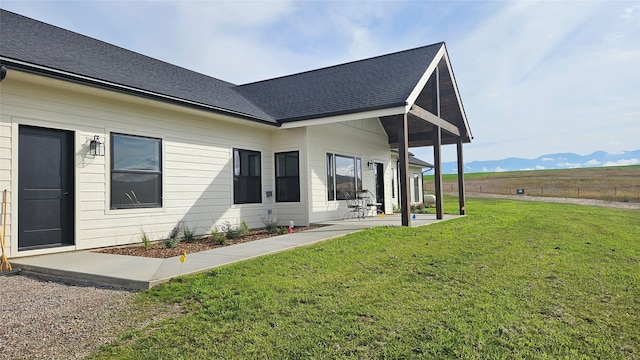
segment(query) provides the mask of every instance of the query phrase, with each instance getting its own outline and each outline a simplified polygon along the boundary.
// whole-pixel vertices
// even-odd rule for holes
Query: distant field
[[[497,194],[516,194],[516,189],[524,189],[526,195],[539,196],[582,198],[629,202],[640,202],[640,166],[608,167],[576,169],[523,171],[488,173],[475,173],[465,174],[466,192],[475,192]],[[457,175],[453,174],[443,175],[443,192],[457,192]],[[424,180],[426,192],[434,191],[434,175],[427,175]]]

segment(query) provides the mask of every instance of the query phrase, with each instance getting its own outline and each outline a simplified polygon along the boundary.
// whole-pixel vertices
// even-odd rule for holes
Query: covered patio
[[[437,219],[444,219],[442,196],[442,170],[441,149],[443,145],[456,144],[457,149],[459,208],[459,215],[466,215],[465,202],[463,144],[471,142],[472,137],[446,50],[444,44],[434,58],[408,100],[403,113],[381,117],[380,120],[388,135],[390,148],[398,149],[399,155],[400,189],[400,202],[403,226],[410,226],[410,195],[408,190],[409,178],[409,148],[432,146],[434,154],[434,163],[436,210]]]

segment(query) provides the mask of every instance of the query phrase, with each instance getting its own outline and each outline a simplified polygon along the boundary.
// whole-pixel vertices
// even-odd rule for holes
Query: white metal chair
[[[344,215],[342,219],[346,219],[354,217],[360,218],[364,218],[366,208],[364,200],[366,199],[357,198],[353,199],[349,198],[346,200],[347,206],[347,211]]]

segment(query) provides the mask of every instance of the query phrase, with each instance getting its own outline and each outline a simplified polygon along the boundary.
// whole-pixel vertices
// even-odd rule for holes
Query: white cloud
[[[581,166],[581,164],[577,163],[572,163],[567,162],[563,163],[560,163],[556,164],[558,167],[563,168],[580,168]]]
[[[595,158],[584,163],[584,166],[597,166],[601,164],[600,161],[596,160]]]
[[[623,159],[613,162],[607,162],[602,165],[604,166],[619,166],[636,165],[640,164],[640,159],[636,159],[634,158],[632,159]]]
[[[543,161],[554,161],[554,158],[545,157],[545,158],[540,159]]]
[[[635,19],[636,17],[635,12],[638,10],[640,10],[640,5],[636,4],[636,5],[626,8],[625,8],[623,13],[621,16],[622,18],[627,19]]]

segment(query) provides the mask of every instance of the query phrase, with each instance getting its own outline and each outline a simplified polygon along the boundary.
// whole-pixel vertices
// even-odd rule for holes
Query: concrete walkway
[[[135,290],[145,290],[179,276],[204,272],[217,267],[261,256],[312,244],[378,226],[399,226],[401,221],[399,215],[388,215],[383,218],[377,217],[366,219],[352,219],[323,223],[327,226],[306,231],[282,235],[260,240],[223,247],[196,253],[188,254],[185,262],[181,263],[178,256],[164,259],[97,253],[89,250],[21,258],[10,260],[13,268],[19,268],[28,273],[70,281],[118,287]],[[437,220],[435,214],[419,214],[411,222],[412,227],[428,225],[436,222],[461,217],[453,215],[445,215],[443,220]]]

